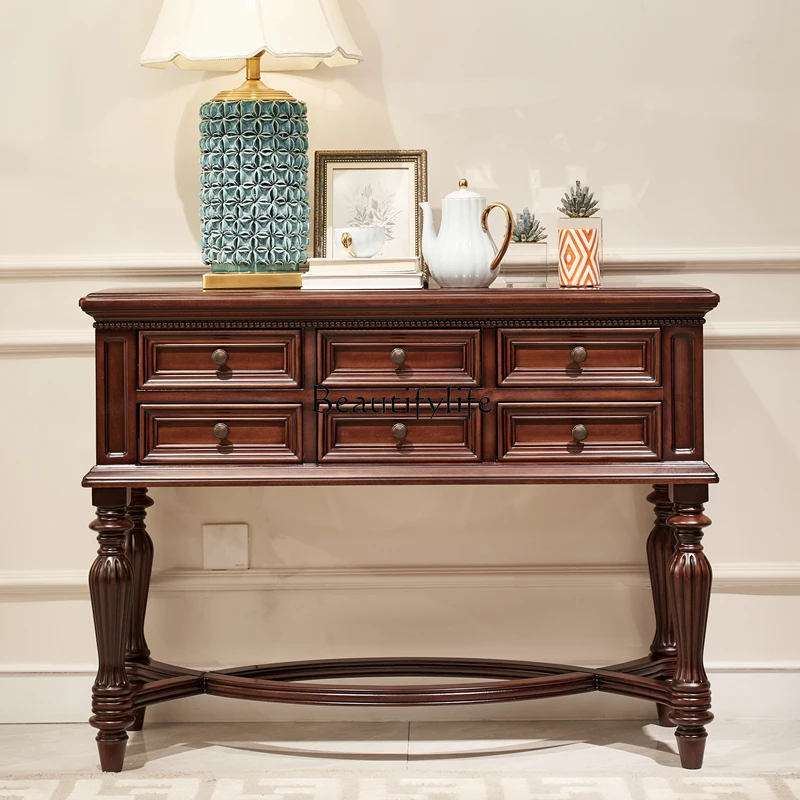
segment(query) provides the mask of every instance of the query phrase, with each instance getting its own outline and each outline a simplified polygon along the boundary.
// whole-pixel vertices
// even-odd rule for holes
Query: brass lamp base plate
[[[297,102],[295,98],[286,91],[274,89],[269,87],[259,80],[246,80],[242,85],[234,89],[220,91],[213,99],[213,101],[220,102],[232,102],[242,100],[253,100],[270,101],[272,100]]]
[[[300,289],[302,284],[302,274],[298,272],[285,272],[217,273],[212,272],[203,274],[202,289],[241,289]]]

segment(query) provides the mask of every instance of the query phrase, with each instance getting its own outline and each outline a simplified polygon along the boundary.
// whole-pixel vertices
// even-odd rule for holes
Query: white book
[[[308,259],[308,274],[343,275],[360,275],[365,273],[412,274],[420,271],[419,259],[415,257],[402,257],[398,258],[367,258],[363,259],[353,258],[314,258]]]
[[[302,275],[302,290],[318,291],[349,290],[380,290],[423,289],[423,276],[421,272],[406,274],[389,274],[363,273],[359,275],[346,276],[338,275],[321,275],[308,272]]]

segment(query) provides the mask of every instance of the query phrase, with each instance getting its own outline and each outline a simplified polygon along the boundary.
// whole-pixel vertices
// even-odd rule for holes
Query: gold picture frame
[[[356,219],[367,221],[364,215],[373,214],[375,224],[385,227],[387,232],[386,256],[416,256],[422,263],[421,244],[421,231],[422,219],[419,203],[427,201],[427,150],[334,150],[315,152],[315,197],[313,253],[316,258],[335,257],[333,229],[348,224],[357,224]]]

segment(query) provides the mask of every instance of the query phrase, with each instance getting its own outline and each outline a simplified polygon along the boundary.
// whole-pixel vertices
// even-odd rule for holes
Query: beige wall
[[[549,226],[566,183],[578,177],[596,189],[603,208],[609,282],[701,283],[723,296],[707,327],[707,453],[723,482],[712,490],[707,550],[717,570],[707,653],[719,712],[725,716],[800,716],[800,549],[794,504],[800,449],[794,429],[800,362],[800,236],[797,231],[800,123],[794,36],[800,24],[800,7],[790,0],[725,0],[522,2],[341,0],[365,59],[360,67],[272,77],[271,83],[309,102],[312,148],[427,148],[433,205],[464,176],[490,199],[534,207]],[[240,77],[143,70],[136,61],[157,15],[160,0],[53,2],[4,8],[0,137],[0,291],[0,360],[3,517],[0,549],[0,720],[85,720],[95,652],[84,576],[94,553],[88,493],[78,485],[93,459],[91,325],[76,307],[82,293],[109,286],[198,285],[198,105]],[[646,651],[653,625],[642,552],[651,517],[641,488],[589,487],[445,487],[194,490],[158,490],[151,519],[158,559],[148,635],[159,657],[196,666],[347,655],[457,654],[600,662],[620,661]],[[477,709],[349,712],[249,705],[205,697],[156,708],[153,718],[373,717],[650,715],[648,703],[593,696]],[[251,524],[251,576],[201,573],[201,524],[241,521]]]

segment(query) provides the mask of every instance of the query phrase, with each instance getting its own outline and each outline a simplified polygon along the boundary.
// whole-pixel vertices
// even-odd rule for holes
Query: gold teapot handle
[[[493,271],[498,267],[507,251],[512,236],[514,224],[513,213],[510,207],[504,203],[500,202],[495,202],[487,205],[482,213],[481,222],[483,230],[488,233],[488,214],[495,207],[500,208],[505,212],[506,220],[506,229],[503,241],[495,257],[489,268]]]

